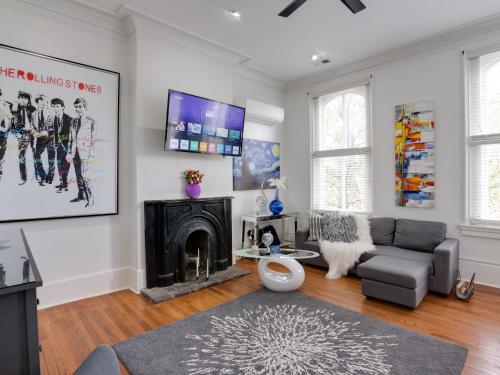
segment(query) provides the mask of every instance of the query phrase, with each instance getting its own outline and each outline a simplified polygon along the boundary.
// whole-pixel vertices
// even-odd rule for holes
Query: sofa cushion
[[[304,229],[300,229],[296,231],[295,238],[296,244],[298,248],[301,248],[300,245],[307,241],[308,241],[309,235],[309,230]]]
[[[314,251],[320,253],[321,253],[320,247],[318,241],[307,241],[300,245],[300,249],[305,250]]]
[[[364,279],[374,280],[389,284],[411,289],[415,289],[426,282],[429,274],[429,265],[425,263],[416,261],[385,256],[377,256],[372,258],[368,261],[358,266],[357,271],[358,276]]]
[[[328,268],[328,265],[325,260],[322,254],[319,255],[319,256],[311,258],[306,258],[298,260],[299,262],[303,264],[310,265],[317,267],[324,268]]]
[[[430,274],[434,274],[434,254],[425,252],[403,249],[391,246],[375,245],[376,250],[375,251],[362,254],[359,260],[363,263],[376,256],[385,256],[409,260],[422,262],[428,264],[430,268]]]
[[[429,252],[434,252],[434,250],[446,237],[446,224],[438,222],[424,221],[404,219],[398,219],[396,222],[396,226],[393,244],[393,246],[406,249]]]
[[[373,242],[376,245],[383,245],[392,246],[394,237],[394,233],[396,220],[392,218],[378,217],[378,218],[374,217],[369,219],[370,225],[370,229]]]
[[[423,283],[415,289],[406,288],[368,279],[362,279],[362,293],[367,296],[403,305],[412,308],[416,308],[427,294],[428,288],[428,282]]]

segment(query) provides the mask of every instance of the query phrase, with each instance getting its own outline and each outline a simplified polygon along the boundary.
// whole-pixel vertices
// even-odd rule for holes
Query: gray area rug
[[[208,280],[204,278],[189,280],[184,283],[177,283],[167,287],[160,287],[148,289],[142,289],[141,293],[148,297],[155,303],[157,303],[168,300],[203,289],[228,281],[235,278],[249,274],[250,272],[242,268],[235,266],[230,266],[225,270],[217,272],[209,276]]]
[[[460,374],[467,354],[467,349],[429,336],[424,335],[309,297],[297,292],[277,293],[262,289],[215,308],[127,340],[113,346],[119,357],[132,375],[179,374],[337,374],[348,375],[411,374]]]

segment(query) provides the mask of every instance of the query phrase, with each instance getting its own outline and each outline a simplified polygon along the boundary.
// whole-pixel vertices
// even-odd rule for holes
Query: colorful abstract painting
[[[244,190],[254,190],[259,189],[263,186],[265,188],[269,188],[269,178],[280,178],[280,144],[275,142],[271,142],[248,139],[244,138],[243,143],[242,157],[233,157],[233,190],[237,191]]]
[[[395,148],[396,206],[430,208],[434,206],[435,193],[434,160],[435,136],[434,105],[432,101],[423,101],[418,103],[399,105],[395,107]]]

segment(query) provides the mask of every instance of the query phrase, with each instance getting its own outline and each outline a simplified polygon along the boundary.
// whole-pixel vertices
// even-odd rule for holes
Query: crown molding
[[[141,31],[143,32],[202,53],[207,54],[227,62],[235,64],[241,64],[246,62],[251,59],[247,55],[204,37],[172,24],[152,15],[148,14],[126,4],[121,4],[116,12],[117,16],[123,21],[130,20],[133,22],[128,22],[128,32]]]
[[[123,39],[130,37],[138,30],[186,48],[200,52],[230,63],[237,65],[236,74],[277,89],[284,91],[310,86],[353,73],[375,68],[385,64],[398,62],[456,48],[464,48],[473,41],[474,46],[491,43],[491,39],[500,39],[500,15],[496,14],[471,23],[444,31],[414,42],[359,61],[301,77],[290,81],[284,81],[252,65],[252,59],[241,52],[167,22],[153,15],[148,14],[126,4],[122,4],[117,10],[113,12],[82,0],[0,0],[0,4],[41,16],[90,31],[103,31]]]
[[[113,12],[82,0],[0,0],[0,4],[45,17],[60,22],[74,26],[76,25],[89,31],[101,31],[116,36],[122,39],[127,39],[138,31],[174,44],[186,48],[211,56],[223,61],[236,65],[235,74],[284,92],[285,82],[274,76],[250,65],[251,58],[243,53],[209,39],[167,22],[157,17],[141,11],[125,3],[121,5]]]
[[[234,74],[283,92],[285,87],[285,82],[260,69],[251,66],[250,63],[252,59],[246,55],[240,52],[221,44],[167,22],[157,17],[148,14],[126,4],[122,4],[117,9],[116,14],[122,21],[126,30],[129,35],[133,34],[139,31],[146,34],[151,35],[175,44],[216,58],[235,65]]]
[[[238,65],[234,71],[235,75],[258,84],[264,85],[276,90],[284,93],[286,85],[286,82],[272,76],[265,72],[251,66],[246,63]]]
[[[114,13],[87,3],[82,0],[1,0],[0,3],[11,7],[57,21],[72,25],[82,27],[90,31],[105,31],[120,37],[126,37],[126,32],[119,18]]]
[[[359,61],[323,71],[319,73],[304,76],[286,83],[286,90],[292,90],[311,86],[325,81],[334,79],[349,74],[375,68],[381,65],[391,63],[395,63],[425,55],[465,47],[472,44],[486,44],[485,36],[489,39],[497,39],[500,35],[500,14],[496,14],[486,18],[438,33],[411,43]]]
[[[65,2],[68,2],[80,7],[81,8],[85,8],[90,11],[91,11],[95,14],[96,13],[106,16],[114,18],[117,18],[116,12],[114,12],[102,7],[100,7],[92,3],[88,3],[87,1],[83,0],[65,0]]]

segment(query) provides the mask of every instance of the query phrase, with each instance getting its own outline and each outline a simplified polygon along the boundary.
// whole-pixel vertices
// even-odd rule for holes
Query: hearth
[[[185,199],[179,200],[145,201],[145,234],[146,258],[147,288],[166,286],[199,278],[207,278],[209,274],[226,269],[231,263],[231,197],[222,197],[191,200]]]

